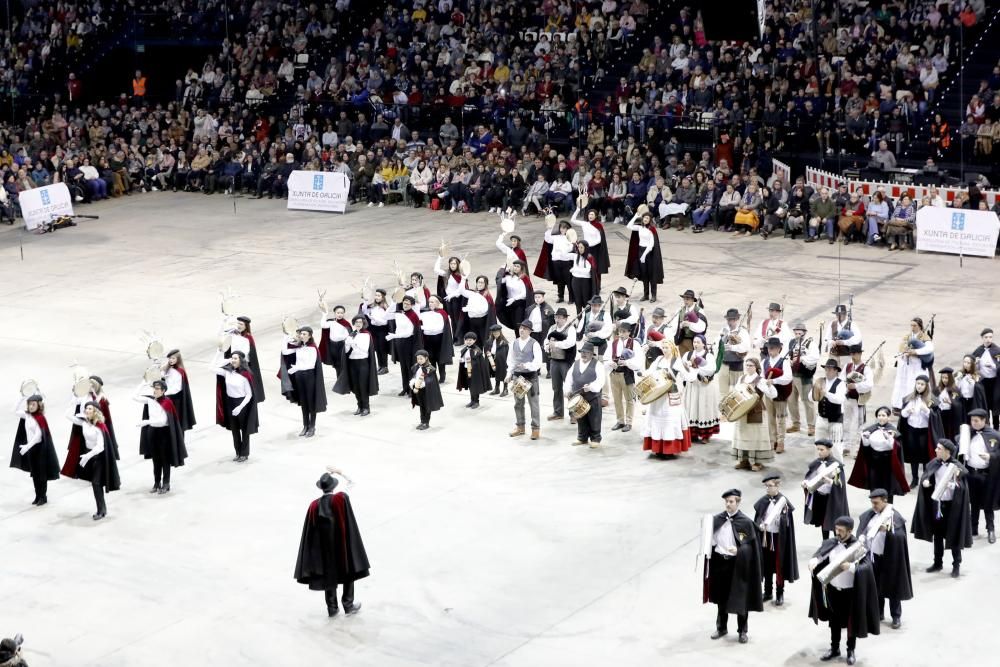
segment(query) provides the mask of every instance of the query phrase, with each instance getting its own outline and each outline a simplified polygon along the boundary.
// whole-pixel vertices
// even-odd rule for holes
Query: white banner
[[[296,170],[291,173],[288,179],[288,193],[287,210],[296,209],[337,212],[344,213],[347,207],[349,195],[350,182],[346,175],[342,173]]]
[[[994,257],[1000,232],[1000,221],[995,213],[988,211],[956,209],[940,207],[926,206],[917,212],[916,223],[916,250],[924,251],[990,257]]]
[[[57,217],[74,215],[71,195],[67,187],[63,182],[22,191],[19,195],[19,202],[26,229],[33,230]]]

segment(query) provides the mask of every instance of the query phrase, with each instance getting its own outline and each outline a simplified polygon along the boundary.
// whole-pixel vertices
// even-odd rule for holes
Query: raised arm
[[[446,276],[448,273],[444,266],[444,258],[439,255],[435,261],[434,269],[434,273],[439,276]]]

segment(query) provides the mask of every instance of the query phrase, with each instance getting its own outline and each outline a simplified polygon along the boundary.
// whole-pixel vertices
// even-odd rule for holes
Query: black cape
[[[479,394],[489,391],[491,387],[490,372],[489,364],[479,346],[475,344],[470,351],[471,374],[464,361],[460,361],[457,381],[457,387],[459,391],[469,389]],[[460,360],[464,357],[464,347],[459,357]]]
[[[991,460],[987,467],[988,473],[982,489],[970,488],[970,502],[973,498],[972,493],[982,493],[982,506],[987,509],[1000,510],[1000,433],[988,426],[980,431]],[[971,437],[975,438],[976,432],[971,430]],[[965,458],[960,456],[960,460],[967,465]]]
[[[777,564],[776,570],[777,580],[776,585],[780,587],[785,583],[795,582],[799,577],[793,513],[795,508],[786,496],[786,507],[781,516],[778,533],[769,533],[760,529],[761,525],[765,518],[770,501],[770,496],[764,495],[754,505],[754,523],[757,528],[762,551],[768,550],[771,546],[767,541],[774,539],[774,548]],[[777,497],[784,496],[779,493]]]
[[[357,525],[348,496],[341,492],[327,494],[313,501],[308,509],[302,531],[294,576],[298,583],[308,585],[311,590],[329,590],[340,584],[356,581],[369,575],[369,561]]]
[[[498,340],[494,357],[494,363],[495,367],[490,367],[490,373],[491,377],[500,379],[502,382],[507,374],[507,361],[509,346],[506,340]],[[486,350],[492,348],[493,342],[491,339],[486,346]]]
[[[992,405],[1000,404],[1000,381],[994,382],[993,391],[993,395],[985,397],[988,403]],[[990,354],[993,358],[996,364],[1000,367],[1000,346],[996,343],[992,343],[989,349]],[[985,346],[979,345],[973,352],[971,356],[977,360],[981,357],[986,350]]]
[[[427,364],[423,369],[425,372],[424,387],[418,391],[411,391],[411,405],[414,407],[423,407],[430,412],[438,411],[444,406],[439,383],[436,374],[436,370],[431,364]],[[420,364],[414,364],[411,369],[411,377],[415,377],[417,373],[421,368]]]
[[[859,561],[855,570],[852,600],[849,622],[855,636],[859,638],[880,634],[880,604],[872,564],[867,556]],[[815,575],[828,564],[829,554],[839,542],[835,537],[824,541],[813,557],[820,561],[813,571],[811,600],[808,614],[817,624],[821,621],[829,621],[830,615],[823,588]],[[858,541],[853,534],[845,544],[849,545]]]
[[[371,337],[368,355],[368,380],[367,393],[369,397],[377,395],[379,391],[378,374],[378,365],[376,356],[374,335],[371,335],[369,331],[365,330],[358,333],[368,333]],[[349,369],[338,374],[333,389],[336,394],[344,395],[353,393],[357,388],[353,386]],[[345,346],[341,351],[341,369],[348,369],[348,353]]]
[[[900,439],[903,446],[903,460],[908,463],[926,463],[935,458],[935,449],[937,441],[945,437],[944,429],[940,411],[935,400],[931,406],[928,419],[927,440],[926,453],[922,447],[918,450],[914,450],[909,444],[909,426],[906,418],[900,417],[897,426],[900,433]]]
[[[737,543],[736,561],[731,582],[718,582],[710,569],[709,573],[707,597],[704,601],[725,605],[726,611],[733,614],[745,614],[751,611],[763,611],[763,599],[761,565],[761,551],[756,527],[747,515],[738,510],[731,520]],[[713,516],[713,534],[726,522],[727,512],[722,512]],[[729,595],[725,598],[721,597],[727,589]]]
[[[179,417],[182,430],[185,431],[191,430],[196,424],[196,420],[194,412],[193,403],[188,377],[185,369],[179,368],[174,368],[182,377],[182,387],[180,391],[170,397]]]
[[[242,335],[249,341],[249,351],[246,356],[248,369],[252,374],[252,384],[255,403],[259,403],[264,402],[265,398],[263,383],[263,377],[260,366],[254,338],[248,334]],[[231,348],[226,350],[224,354],[227,358],[232,356]]]
[[[98,455],[104,462],[104,475],[103,486],[106,492],[111,492],[119,490],[121,484],[114,446],[109,430],[105,424],[100,424],[103,435],[104,445],[103,451]],[[70,448],[62,469],[61,474],[68,477],[85,480],[89,482],[93,481],[95,468],[92,464],[97,458],[92,458],[86,466],[79,466],[80,458],[85,452],[82,443],[82,430],[80,442],[75,445],[71,442]]]
[[[430,360],[436,365],[452,365],[454,360],[455,334],[452,325],[451,319],[446,310],[438,310],[432,312],[438,312],[442,317],[444,325],[441,334],[432,335],[424,333],[424,343],[430,356]],[[436,336],[438,339],[436,343],[431,340]]]
[[[857,457],[848,482],[852,486],[863,489],[886,488],[893,496],[904,495],[910,490],[903,467],[901,444],[898,433],[889,423],[885,428],[895,433],[893,448],[889,454],[889,485],[885,486],[885,479],[877,479],[884,476],[884,470],[879,470],[874,464],[874,459],[878,454],[873,452],[870,446],[865,446],[862,439],[859,443]],[[880,428],[877,423],[865,428],[864,432],[869,434]]]
[[[833,530],[836,519],[842,516],[850,516],[846,491],[846,478],[843,463],[839,463],[839,472],[835,475],[830,494],[824,497],[817,493],[815,494],[805,493],[804,523],[819,527],[825,530]],[[817,458],[810,463],[806,473],[805,479],[812,477],[823,461]],[[831,456],[827,461],[834,460]]]
[[[20,419],[16,433],[10,464],[10,468],[16,468],[28,473],[33,477],[41,477],[50,481],[58,480],[60,476],[60,468],[58,457],[47,421],[43,415],[38,423],[42,436],[41,441],[32,447],[24,457],[20,453],[20,447],[27,443],[27,437],[24,418]]]
[[[653,284],[662,284],[664,279],[663,262],[658,234],[654,225],[650,230],[653,234],[654,242],[652,248],[646,258],[645,264],[649,264],[649,282]],[[630,240],[625,271],[625,277],[641,281],[643,277],[641,257],[643,251],[639,244],[639,232],[633,231]]]
[[[322,362],[317,351],[317,357],[311,377],[307,374],[298,375],[288,373],[287,359],[293,355],[281,355],[279,375],[282,393],[287,400],[298,405],[307,407],[311,411],[316,413],[325,412],[327,405]]]
[[[228,430],[232,431],[234,425],[242,425],[246,430],[248,434],[257,434],[259,426],[259,421],[257,405],[258,401],[256,391],[257,384],[255,375],[247,369],[234,370],[227,364],[222,367],[230,372],[238,372],[246,378],[251,388],[251,398],[238,416],[234,417],[227,408],[226,401],[225,379],[217,374],[216,389],[216,424],[222,426]]]
[[[140,431],[139,452],[146,459],[151,459],[153,455],[153,428],[159,428],[166,429],[169,434],[168,462],[171,467],[184,466],[184,459],[188,456],[184,440],[184,434],[176,408],[169,397],[165,396],[158,400],[167,417],[167,425],[163,427],[143,426]],[[149,420],[149,410],[148,405],[144,403],[142,413],[142,420]]]
[[[496,276],[497,291],[495,301],[495,305],[496,317],[499,322],[516,333],[517,332],[520,321],[514,322],[515,317],[512,309],[507,306],[508,295],[506,286],[503,279],[507,274],[506,268],[502,267],[498,272]],[[534,303],[531,299],[534,289],[529,277],[521,276],[526,288],[525,307],[525,314],[529,306]]]
[[[893,507],[893,520],[891,530],[885,532],[885,546],[878,578],[878,589],[882,597],[904,600],[912,599],[912,581],[905,520],[898,510]],[[859,515],[857,535],[865,534],[869,523],[876,514],[872,508]]]
[[[968,548],[972,547],[971,520],[971,510],[968,490],[967,469],[954,458],[950,462],[958,466],[961,472],[957,480],[958,484],[954,490],[945,535],[945,547],[949,549],[956,548]],[[916,506],[911,525],[911,531],[918,540],[933,541],[934,526],[938,509],[938,503],[932,499],[935,483],[935,473],[944,464],[940,459],[935,458],[925,466],[919,485]],[[930,481],[930,487],[924,487],[924,480]]]

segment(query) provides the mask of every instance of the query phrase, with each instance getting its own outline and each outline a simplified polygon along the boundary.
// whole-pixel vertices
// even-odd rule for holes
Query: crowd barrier
[[[929,195],[932,187],[936,188],[940,196],[950,205],[958,194],[969,190],[965,187],[935,186],[926,185],[902,184],[889,182],[852,179],[810,167],[806,167],[806,182],[815,189],[828,186],[832,190],[837,188],[842,184],[847,183],[849,193],[857,191],[864,195],[869,197],[875,193],[879,187],[883,187],[887,195],[895,202],[905,194],[918,201],[925,195]],[[985,189],[982,193],[987,202],[988,206],[992,208],[1000,194],[996,191]]]

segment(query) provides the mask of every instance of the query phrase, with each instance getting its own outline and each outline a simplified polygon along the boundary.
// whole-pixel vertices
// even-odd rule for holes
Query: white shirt
[[[712,540],[715,552],[730,557],[734,555],[733,551],[737,546],[732,521],[726,520],[714,534]]]
[[[963,374],[957,381],[957,386],[963,398],[968,399],[973,398],[976,384],[975,379],[971,376],[967,374]]]
[[[288,370],[289,375],[293,374],[300,371],[310,371],[314,370],[317,359],[317,351],[315,347],[308,345],[304,345],[297,347],[289,347],[290,340],[286,340],[282,354],[287,355],[295,355],[295,359],[294,363]]]
[[[439,335],[443,332],[444,324],[444,319],[441,314],[435,311],[426,311],[419,313],[422,331],[426,335]]]
[[[437,276],[447,277],[445,288],[445,301],[449,300],[462,296],[464,288],[464,279],[460,280],[456,280],[453,274],[447,268],[444,264],[446,259],[439,256],[436,260],[434,270]]]
[[[968,467],[980,470],[987,468],[990,460],[981,458],[981,455],[989,453],[983,437],[981,433],[977,433],[970,439],[969,449],[969,453],[965,460]]]
[[[572,277],[585,279],[590,278],[593,274],[594,268],[585,256],[581,255],[575,255],[571,272]]]
[[[601,312],[601,309],[596,312],[590,310],[581,317],[577,326],[578,332],[582,332],[585,337],[591,337],[600,338],[606,340],[610,338],[613,332],[613,327],[612,318],[606,314],[603,320],[597,319]],[[598,332],[592,333],[587,332],[586,327],[595,322],[601,323],[602,327]]]
[[[159,402],[154,397],[143,395],[137,395],[134,399],[141,403],[145,403],[148,410],[148,417],[147,421],[149,426],[158,428],[167,426],[167,416],[165,411]]]
[[[248,338],[238,333],[232,333],[230,348],[231,353],[242,352],[245,356],[249,356],[250,348],[250,343]]]
[[[872,371],[866,363],[861,372],[864,376],[863,380],[857,383],[856,384],[855,388],[859,395],[860,400],[861,395],[871,393],[873,386],[873,378]],[[841,379],[845,384],[848,382],[847,377],[847,365],[845,365],[843,370],[841,373]],[[857,371],[856,366],[853,370]],[[857,399],[849,399],[852,400],[859,400]]]
[[[370,333],[358,332],[353,336],[349,336],[345,342],[345,349],[350,359],[367,359],[369,355],[369,351],[372,337]]]
[[[88,454],[96,455],[104,451],[104,443],[103,434],[100,428],[92,423],[81,415],[70,413],[66,417],[75,424],[81,426],[82,430],[84,447],[88,450]]]
[[[590,361],[594,364],[596,379],[589,383],[589,392],[600,392],[605,384],[606,378],[606,373],[604,365],[596,357]],[[563,388],[563,393],[570,393],[574,391],[573,382],[573,375],[575,368],[582,372],[586,369],[588,364],[584,363],[581,358],[578,357],[567,373]]]
[[[495,243],[497,249],[507,257],[508,262],[512,262],[520,259],[511,247],[504,244],[504,235],[502,232]]]
[[[951,475],[952,463],[945,463],[939,467],[935,472],[934,486],[941,482],[941,480]],[[952,501],[954,493],[954,488],[949,484],[945,489],[941,496],[940,501],[945,502]]]
[[[849,569],[841,572],[831,579],[830,584],[839,590],[853,588],[856,568],[856,564],[852,563]],[[838,543],[829,554],[829,560],[833,561],[849,548],[842,543]]]
[[[637,232],[638,236],[638,244],[644,250],[640,256],[640,262],[645,262],[647,256],[650,252],[654,244],[654,239],[653,232],[643,225],[635,222],[639,216],[634,216],[632,220],[627,223],[626,228],[632,231]]]
[[[762,323],[759,331],[759,335],[755,337],[755,343],[758,348],[763,348],[766,344],[767,338],[778,337],[782,344],[781,354],[784,354],[788,348],[788,343],[795,334],[790,328],[789,324],[779,318],[773,319],[769,318]]]
[[[503,279],[507,292],[508,297],[506,305],[511,306],[516,300],[523,300],[526,298],[527,288],[521,276],[504,275]]]
[[[891,505],[887,505],[881,513],[874,514],[870,520],[866,528],[865,539],[865,543],[870,552],[876,555],[883,555],[885,546],[886,535],[887,531],[880,530],[880,527],[889,520],[889,531],[892,527],[892,522],[894,518],[893,509]]]
[[[571,224],[579,226],[583,234],[583,238],[588,244],[592,250],[601,243],[601,238],[600,231],[588,220],[579,218],[580,209],[576,209],[573,214],[570,220]]]
[[[572,245],[565,235],[553,232],[552,230],[547,230],[544,236],[544,240],[552,245],[551,257],[552,261],[568,261],[573,260]]]
[[[330,333],[330,340],[333,342],[343,342],[348,336],[350,329],[345,327],[335,319],[325,319],[321,324],[321,328],[329,329]]]
[[[544,345],[545,350],[550,352],[552,348],[563,349],[567,350],[576,347],[577,341],[574,328],[568,323],[562,330],[556,325],[552,325],[549,330],[548,335],[556,331],[566,334],[566,339],[562,341],[546,338]]]
[[[808,369],[815,369],[819,360],[819,355],[816,343],[813,339],[808,346],[803,346],[800,354],[799,361],[802,366]],[[785,349],[790,351],[792,343],[795,341],[794,331],[793,336],[789,341]],[[797,343],[799,345],[803,344],[806,340],[808,336],[804,335]]]
[[[535,372],[539,371],[543,365],[543,360],[542,351],[537,341],[530,337],[525,341],[519,337],[509,344],[507,361],[508,377],[512,375],[514,371],[526,373]],[[520,368],[515,368],[515,346],[522,346],[527,356],[531,356],[532,360],[527,362]],[[531,354],[526,353],[530,348]]]
[[[15,414],[23,420],[25,425],[26,439],[26,444],[29,449],[40,442],[42,438],[42,432],[40,427],[36,421],[27,411],[27,399],[23,398],[18,404],[15,409]]]
[[[175,395],[182,391],[183,387],[183,378],[180,372],[171,366],[164,374],[164,380],[167,385],[167,388],[165,392],[166,395],[171,396]]]
[[[470,318],[481,318],[486,316],[488,312],[489,306],[488,302],[484,296],[478,292],[472,290],[464,289],[461,294],[467,299],[467,304],[461,309],[467,313]]]
[[[782,375],[771,379],[773,385],[780,386],[787,385],[792,383],[792,375],[789,362],[779,354],[779,357],[773,357],[769,355],[767,362],[771,368],[779,367],[779,359],[780,361],[780,368],[782,371]]]
[[[540,333],[542,330],[542,307],[536,304],[535,304],[527,318],[531,323],[533,333]]]
[[[906,418],[909,426],[913,428],[927,428],[929,423],[929,410],[921,399],[915,398],[907,402],[901,411],[901,417]]]
[[[424,308],[427,304],[427,295],[423,286],[422,285],[417,287],[413,287],[406,289],[404,295],[409,296],[414,299],[418,308]]]
[[[846,384],[842,381],[838,384],[836,390],[832,390],[831,388],[836,381],[840,380],[839,376],[831,379],[823,377],[823,380],[825,388],[825,398],[831,403],[839,405],[843,404],[846,398]]]
[[[869,446],[875,451],[882,452],[891,451],[894,443],[894,438],[891,431],[879,428],[869,432],[862,432],[862,446]]]
[[[750,351],[751,343],[751,338],[747,328],[738,326],[738,324],[736,329],[730,329],[728,324],[722,327],[720,331],[720,337],[725,337],[725,351],[740,354],[745,354]],[[740,343],[730,343],[728,337],[732,333],[740,338]]]
[[[977,361],[979,372],[982,378],[990,379],[997,377],[997,367],[994,360],[990,354],[990,351],[987,347]]]
[[[621,310],[628,310],[630,314],[628,317],[618,320],[618,324],[625,323],[631,325],[638,323],[639,314],[639,310],[633,303],[626,301],[620,306],[618,300],[622,297],[615,296],[614,298],[612,307],[614,312]]]
[[[372,303],[362,305],[362,311],[368,318],[371,326],[385,326],[388,322],[390,312],[385,306]]]

